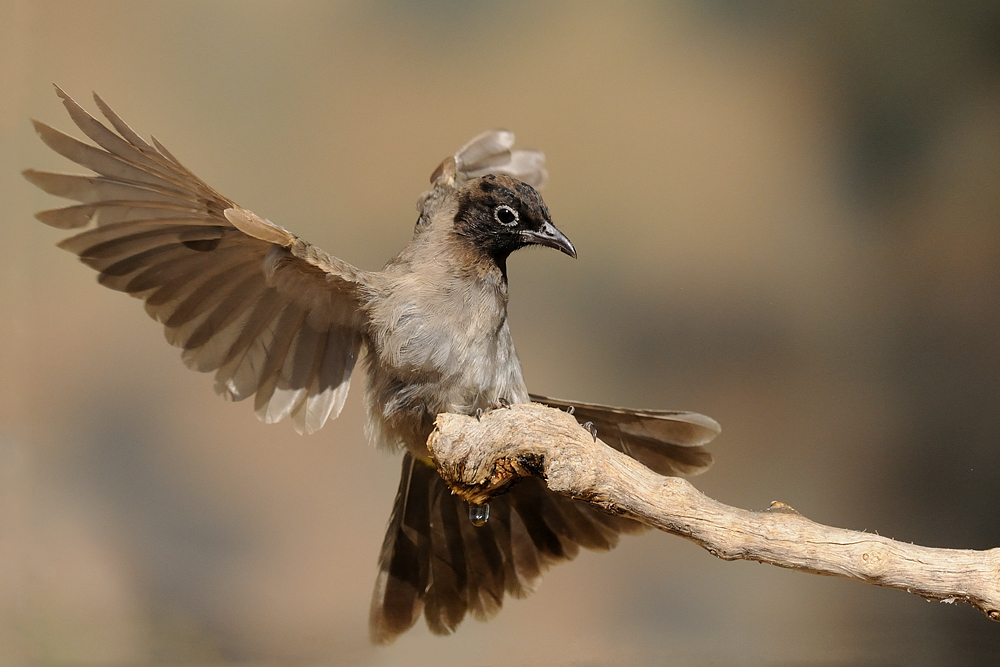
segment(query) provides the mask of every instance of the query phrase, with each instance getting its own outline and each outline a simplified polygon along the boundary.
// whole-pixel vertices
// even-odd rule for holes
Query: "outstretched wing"
[[[572,408],[574,417],[581,423],[591,422],[596,428],[599,436],[605,443],[632,457],[658,473],[671,476],[698,474],[708,469],[713,461],[712,455],[703,447],[721,432],[721,426],[714,420],[697,412],[638,410],[556,399],[531,394],[532,401],[565,410]]]
[[[144,300],[147,313],[164,325],[167,341],[183,349],[182,359],[189,367],[202,372],[215,371],[215,390],[229,400],[243,400],[254,394],[256,416],[270,424],[290,415],[298,432],[312,433],[341,411],[362,341],[363,317],[357,303],[369,275],[329,255],[220,195],[180,164],[154,137],[151,146],[132,130],[95,94],[96,103],[114,129],[107,128],[57,87],[72,120],[97,146],[82,142],[40,122],[33,123],[42,140],[56,152],[97,173],[93,177],[26,170],[23,176],[46,192],[82,203],[36,214],[41,222],[62,229],[88,229],[59,243],[99,272],[99,283]]]

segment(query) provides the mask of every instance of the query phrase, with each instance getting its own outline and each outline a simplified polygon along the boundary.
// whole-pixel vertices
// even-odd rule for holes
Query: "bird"
[[[581,425],[613,447],[664,475],[698,474],[713,463],[704,446],[721,431],[713,419],[693,412],[627,409],[528,394],[509,328],[507,258],[526,246],[545,246],[576,258],[576,248],[555,225],[539,191],[548,179],[542,152],[514,149],[514,134],[504,130],[484,131],[442,162],[431,176],[431,188],[419,196],[413,239],[378,272],[357,268],[222,196],[185,167],[157,139],[143,140],[95,93],[93,98],[107,125],[56,86],[56,92],[73,122],[92,143],[84,142],[39,121],[32,121],[41,140],[50,148],[94,174],[80,175],[27,170],[22,175],[45,192],[79,203],[37,213],[36,218],[50,227],[80,231],[57,244],[97,271],[99,284],[143,300],[146,312],[163,325],[167,342],[182,349],[182,361],[193,370],[215,373],[214,390],[227,400],[253,399],[255,416],[269,424],[288,418],[299,433],[312,434],[341,412],[358,360],[363,374],[367,437],[380,448],[402,453],[401,478],[378,561],[368,623],[373,643],[390,644],[423,617],[432,634],[448,635],[468,616],[485,621],[500,611],[506,595],[523,597],[534,591],[548,566],[574,558],[580,549],[609,550],[622,535],[643,532],[645,525],[550,491],[541,478],[526,478],[483,507],[469,505],[452,493],[433,465],[426,443],[439,413],[474,415],[530,400],[572,412]]]

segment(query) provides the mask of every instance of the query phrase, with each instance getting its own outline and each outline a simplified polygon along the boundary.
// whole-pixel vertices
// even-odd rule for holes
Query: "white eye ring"
[[[494,210],[494,217],[498,223],[507,227],[512,227],[517,225],[519,221],[519,215],[517,211],[508,205],[499,205]],[[512,217],[512,219],[508,221],[501,219],[502,212],[508,214],[507,218]]]

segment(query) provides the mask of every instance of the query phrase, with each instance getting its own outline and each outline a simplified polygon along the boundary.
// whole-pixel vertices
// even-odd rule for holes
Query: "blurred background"
[[[352,2],[64,2],[1,0],[0,10],[0,195],[5,209],[0,271],[0,665],[222,663],[404,665],[982,665],[1000,653],[1000,627],[968,607],[930,603],[904,593],[745,562],[723,563],[689,542],[660,533],[625,539],[612,553],[588,553],[549,572],[536,595],[508,602],[490,624],[467,620],[451,638],[432,637],[422,622],[390,648],[369,646],[366,623],[375,563],[397,482],[399,462],[364,442],[359,386],[339,419],[311,438],[255,421],[251,407],[214,398],[210,377],[189,372],[136,301],[98,286],[91,271],[54,245],[65,235],[33,220],[34,211],[64,205],[19,178],[23,168],[73,169],[34,136],[29,117],[76,132],[50,87],[56,82],[90,109],[95,89],[142,135],[153,133],[192,170],[230,198],[362,268],[376,269],[409,239],[415,203],[439,161],[484,128],[516,130],[520,146],[545,150],[552,179],[544,194],[556,222],[580,250],[577,262],[550,251],[521,252],[511,259],[511,323],[529,386],[537,393],[629,406],[696,410],[722,422],[714,468],[693,482],[712,498],[754,510],[781,499],[814,520],[932,546],[985,549],[1000,542],[1000,3],[971,1],[810,3],[744,0],[632,3],[423,0]]]

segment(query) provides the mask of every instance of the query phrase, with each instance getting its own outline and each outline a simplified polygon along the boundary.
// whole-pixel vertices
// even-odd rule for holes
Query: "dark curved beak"
[[[545,222],[539,230],[526,230],[521,232],[527,243],[546,246],[558,249],[571,257],[576,258],[577,256],[576,250],[571,242],[565,235],[549,222]]]

